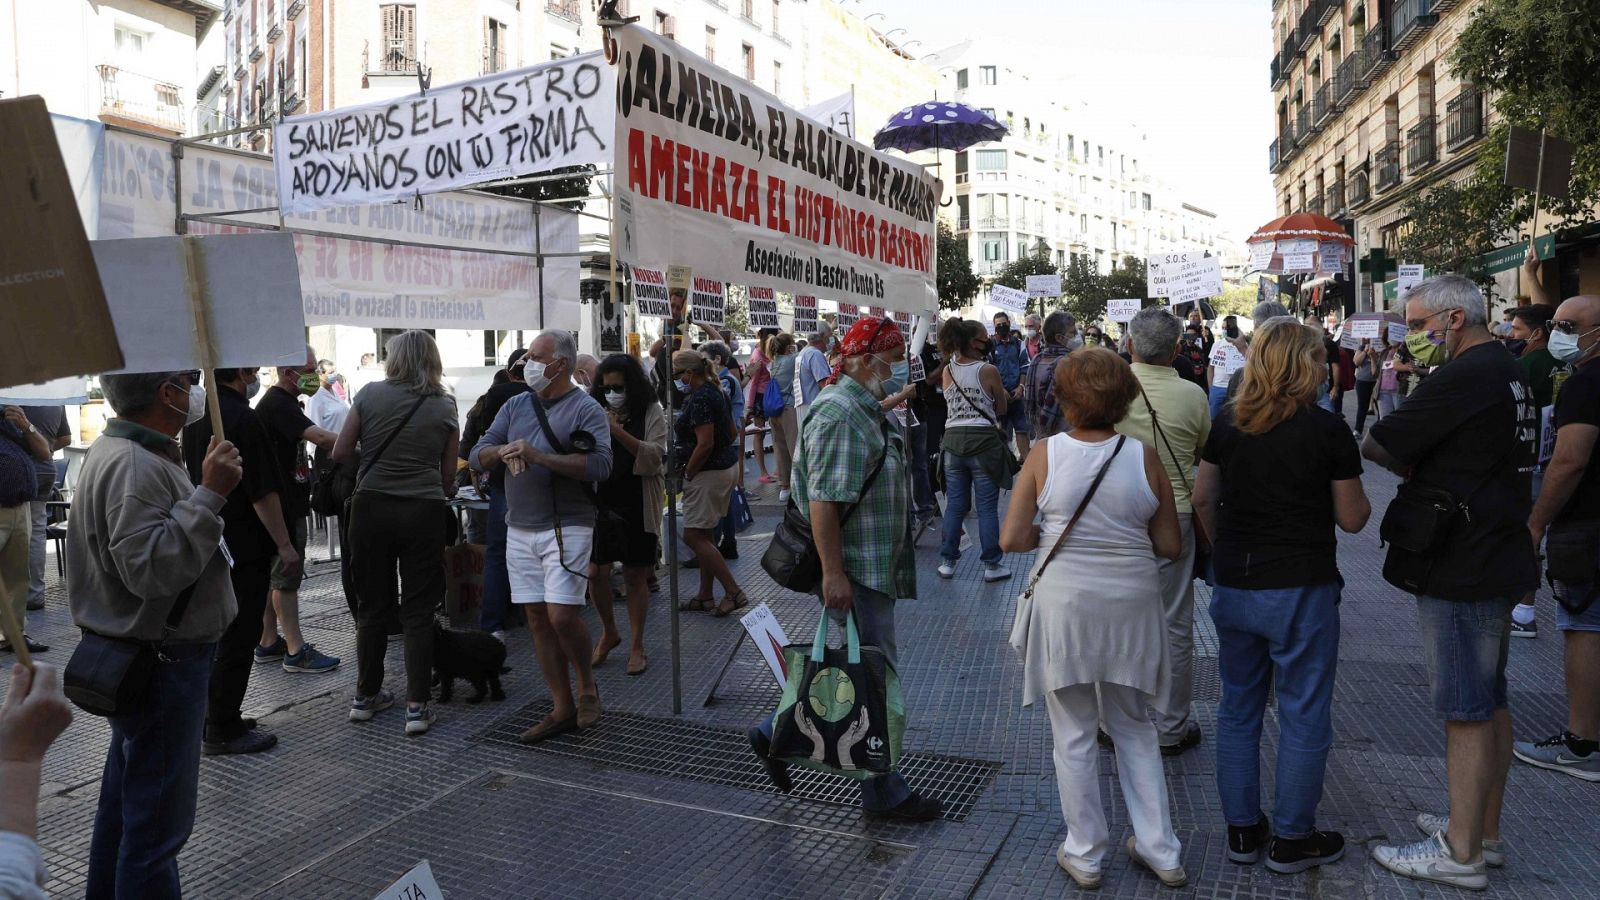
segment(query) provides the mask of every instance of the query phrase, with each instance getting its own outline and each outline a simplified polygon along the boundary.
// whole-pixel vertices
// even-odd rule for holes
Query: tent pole
[[[535,262],[537,269],[537,280],[539,323],[541,329],[546,328],[545,313],[544,260],[542,252],[542,227],[539,204],[533,204],[534,226]]]

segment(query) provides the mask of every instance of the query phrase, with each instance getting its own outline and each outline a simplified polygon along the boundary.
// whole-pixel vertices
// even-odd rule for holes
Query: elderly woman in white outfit
[[[1060,361],[1055,372],[1055,395],[1073,429],[1048,439],[1045,453],[1031,452],[1017,480],[1000,541],[1006,552],[1038,551],[1029,589],[1021,597],[1010,642],[1023,659],[1023,705],[1044,699],[1052,724],[1056,773],[1068,834],[1056,853],[1058,863],[1082,888],[1099,886],[1110,839],[1099,791],[1097,729],[1102,726],[1115,742],[1119,777],[1134,833],[1125,846],[1132,860],[1154,872],[1169,887],[1187,883],[1173,829],[1157,734],[1147,712],[1148,702],[1169,675],[1157,558],[1174,559],[1181,553],[1179,524],[1170,484],[1155,451],[1114,431],[1140,390],[1129,365],[1109,350],[1085,347]]]

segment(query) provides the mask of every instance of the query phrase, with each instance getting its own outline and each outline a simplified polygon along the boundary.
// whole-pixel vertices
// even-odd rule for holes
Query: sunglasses
[[[1574,320],[1554,320],[1549,323],[1552,330],[1563,334],[1571,335],[1588,333],[1583,330],[1586,326]]]

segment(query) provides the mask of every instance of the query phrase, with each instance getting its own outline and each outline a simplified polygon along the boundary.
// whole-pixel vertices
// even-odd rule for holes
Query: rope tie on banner
[[[617,9],[617,0],[604,0],[597,13],[597,23],[603,30],[602,44],[606,63],[614,65],[618,60],[618,45],[611,33],[612,29],[639,21],[639,16],[622,16]]]

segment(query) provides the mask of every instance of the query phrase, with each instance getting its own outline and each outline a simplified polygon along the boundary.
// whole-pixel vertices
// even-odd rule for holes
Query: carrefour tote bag
[[[792,644],[783,649],[788,677],[775,719],[770,755],[788,762],[861,780],[895,771],[900,760],[906,713],[898,676],[877,647],[861,647],[853,610],[845,619],[845,647],[828,650],[826,640],[830,617],[824,608],[812,645]]]

